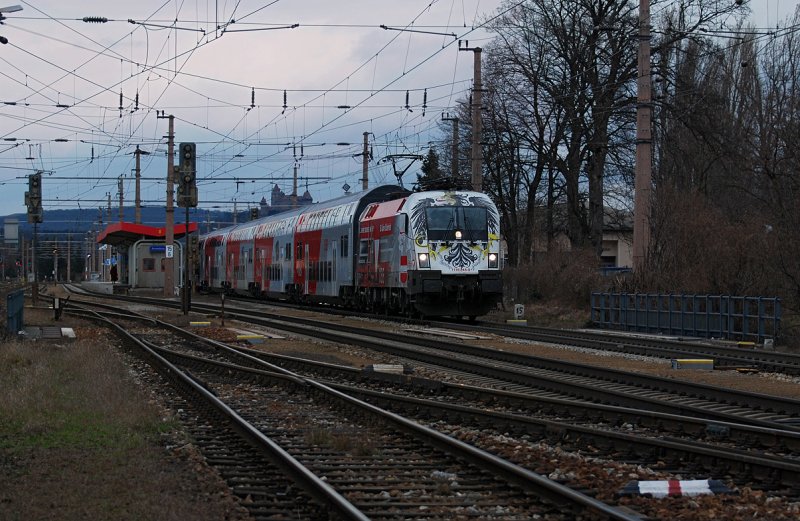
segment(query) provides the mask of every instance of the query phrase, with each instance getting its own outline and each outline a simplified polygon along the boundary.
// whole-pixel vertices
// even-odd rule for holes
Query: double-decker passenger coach
[[[384,186],[215,231],[201,237],[201,288],[206,289],[304,302],[333,304],[370,311],[431,316],[466,316],[472,318],[490,311],[502,297],[499,215],[492,201],[484,194],[468,191],[441,191],[409,192],[395,186]]]

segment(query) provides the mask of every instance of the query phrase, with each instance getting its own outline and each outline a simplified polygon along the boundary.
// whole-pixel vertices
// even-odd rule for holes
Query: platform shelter
[[[184,246],[179,240],[186,235],[186,225],[182,223],[174,225],[173,232],[174,239],[171,249],[165,244],[166,230],[164,226],[158,227],[122,222],[118,222],[107,226],[98,236],[97,241],[103,264],[103,280],[110,281],[111,266],[115,266],[119,284],[133,288],[163,288],[166,258],[170,256],[174,259],[173,264],[174,272],[173,279],[177,286],[182,279]],[[188,234],[196,232],[198,228],[196,221],[188,224]]]

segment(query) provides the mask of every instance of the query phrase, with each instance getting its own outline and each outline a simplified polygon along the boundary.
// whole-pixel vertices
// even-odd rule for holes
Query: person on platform
[[[110,276],[112,283],[116,283],[118,280],[118,276],[117,267],[116,265],[112,265],[110,269]]]

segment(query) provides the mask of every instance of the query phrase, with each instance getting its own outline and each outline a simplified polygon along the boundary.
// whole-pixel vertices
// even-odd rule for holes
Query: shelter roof
[[[121,222],[110,224],[98,235],[97,243],[115,246],[132,244],[141,239],[164,239],[166,236],[166,226],[157,227],[131,223]],[[186,234],[186,227],[184,223],[174,225],[173,231],[174,238],[178,239],[182,237]],[[188,228],[189,233],[197,232],[198,227],[197,222],[190,222]]]

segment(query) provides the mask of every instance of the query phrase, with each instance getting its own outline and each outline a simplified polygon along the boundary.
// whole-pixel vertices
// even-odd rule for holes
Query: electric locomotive
[[[200,238],[202,289],[239,293],[304,302],[329,303],[358,309],[410,315],[476,317],[493,309],[502,297],[499,214],[491,200],[482,193],[460,190],[443,190],[412,193],[395,186],[384,186],[208,233]]]

